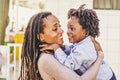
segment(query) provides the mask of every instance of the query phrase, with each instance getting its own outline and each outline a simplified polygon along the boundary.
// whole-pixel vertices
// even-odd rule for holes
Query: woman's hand
[[[99,42],[96,41],[95,38],[91,37],[92,41],[94,44],[95,48],[97,52],[100,51],[102,51],[102,49],[99,43]]]
[[[104,57],[104,55],[101,47],[99,43],[100,42],[98,42],[92,37],[91,36],[92,41],[94,44],[96,51],[98,54],[98,58],[102,60]]]

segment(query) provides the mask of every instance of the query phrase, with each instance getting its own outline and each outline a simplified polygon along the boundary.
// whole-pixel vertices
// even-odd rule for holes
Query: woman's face
[[[44,29],[43,32],[45,33],[40,33],[40,37],[41,41],[48,43],[52,43],[63,44],[63,36],[62,38],[63,30],[61,28],[60,23],[56,16],[52,15],[50,15],[45,18],[43,20],[45,27],[44,25]]]
[[[79,19],[74,16],[73,16],[69,19],[68,24],[68,28],[67,32],[70,44],[71,43],[76,43],[84,39],[85,37],[86,30],[81,27],[83,26],[79,24]]]

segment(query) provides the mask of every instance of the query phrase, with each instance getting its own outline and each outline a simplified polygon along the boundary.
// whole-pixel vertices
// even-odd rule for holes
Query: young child
[[[68,25],[68,30],[67,32],[70,44],[71,43],[73,43],[73,45],[69,47],[70,46],[65,46],[65,50],[63,51],[57,44],[49,45],[50,48],[51,46],[53,50],[54,48],[55,54],[55,56],[58,61],[65,65],[69,68],[75,71],[80,75],[81,75],[85,72],[86,72],[89,67],[94,63],[97,57],[97,54],[93,43],[90,37],[94,37],[94,38],[99,36],[99,20],[96,14],[96,12],[90,9],[84,9],[84,5],[81,5],[79,9],[70,9],[68,13],[68,20],[69,18]],[[114,73],[107,63],[106,64],[104,60],[101,64],[101,65],[100,69],[96,78],[96,80],[116,80]]]

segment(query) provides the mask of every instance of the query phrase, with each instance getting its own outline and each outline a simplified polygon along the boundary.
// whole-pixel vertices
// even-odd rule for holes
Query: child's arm
[[[64,45],[64,52],[68,55],[69,55],[71,50],[73,47],[73,45]]]
[[[41,51],[48,50],[54,50],[54,51],[58,49],[59,48],[60,48],[68,55],[69,55],[71,50],[73,46],[74,45],[64,45],[52,44],[42,44],[44,45],[40,45],[41,49]]]
[[[64,61],[65,61],[67,56],[65,52],[62,50],[58,44],[43,44],[45,45],[40,45],[41,48],[42,46],[41,51],[50,50],[54,50],[54,55],[59,62],[64,63]],[[53,54],[52,52],[51,54]],[[63,46],[62,45],[62,47],[63,47]],[[64,47],[65,47],[65,46],[64,45]]]
[[[41,47],[45,47],[40,50],[42,51],[50,49],[48,50],[54,50],[55,53],[54,54],[57,60],[61,63],[65,65],[71,69],[73,70],[81,68],[80,67],[80,66],[82,63],[85,57],[83,57],[84,55],[83,56],[84,52],[82,52],[82,56],[80,50],[76,50],[75,52],[71,52],[70,55],[66,55],[66,53],[62,50],[58,44],[49,44],[51,45],[46,44],[45,45],[41,45]]]
[[[85,55],[82,54],[81,56],[81,53],[76,51],[77,52],[72,52],[68,55],[66,55],[64,51],[60,48],[58,48],[55,52],[54,54],[57,60],[66,66],[73,70],[81,68],[80,67],[80,66],[82,63],[85,57],[82,57]],[[79,50],[78,49],[78,51],[79,51]]]

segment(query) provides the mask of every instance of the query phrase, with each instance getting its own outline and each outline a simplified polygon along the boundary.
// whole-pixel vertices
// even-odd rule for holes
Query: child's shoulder
[[[83,51],[86,52],[93,52],[94,51],[95,53],[95,48],[93,43],[91,42],[87,42],[83,44],[81,44],[76,46],[76,50],[82,51],[83,53]]]

